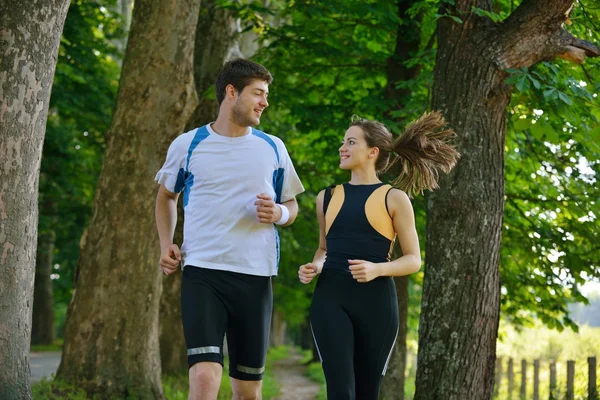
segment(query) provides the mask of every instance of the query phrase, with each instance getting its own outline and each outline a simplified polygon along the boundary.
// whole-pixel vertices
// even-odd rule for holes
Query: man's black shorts
[[[183,272],[181,294],[181,304],[183,324],[187,350],[189,367],[198,362],[207,361],[223,364],[223,341],[226,332],[229,356],[229,375],[235,379],[255,381],[262,380],[265,366],[269,337],[273,300],[271,277],[257,276],[225,271],[186,266]]]

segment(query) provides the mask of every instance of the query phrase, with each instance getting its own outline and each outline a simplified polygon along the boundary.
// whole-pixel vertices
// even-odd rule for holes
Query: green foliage
[[[32,398],[35,400],[87,400],[87,395],[84,391],[64,382],[55,380],[42,379],[41,381],[32,385]]]
[[[509,111],[506,150],[506,199],[501,266],[501,276],[503,288],[502,307],[504,317],[520,325],[532,323],[535,316],[551,328],[562,329],[566,326],[577,329],[570,317],[568,305],[574,302],[587,302],[579,288],[590,279],[600,277],[600,223],[598,219],[597,205],[600,199],[597,177],[600,170],[600,149],[593,137],[600,132],[600,99],[596,96],[600,85],[599,60],[588,59],[584,67],[561,61],[544,62],[531,69],[524,68],[508,70],[507,83],[516,87]],[[575,8],[572,18],[581,22],[568,27],[577,36],[600,44],[600,34],[591,30],[580,6]]]

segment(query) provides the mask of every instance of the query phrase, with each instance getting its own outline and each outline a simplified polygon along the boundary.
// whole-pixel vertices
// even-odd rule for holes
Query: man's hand
[[[282,212],[280,208],[273,200],[270,196],[264,193],[260,193],[262,194],[257,195],[257,199],[254,204],[256,207],[256,213],[258,220],[262,223],[274,223],[280,219],[282,215]]]
[[[319,272],[318,267],[313,263],[308,263],[299,267],[299,269],[298,273],[299,279],[303,284],[307,284],[310,283]]]
[[[159,262],[161,268],[166,275],[169,275],[177,271],[178,266],[179,266],[182,259],[181,253],[179,248],[176,244],[171,244],[168,248],[161,251],[160,264]]]
[[[377,264],[362,260],[348,260],[350,266],[349,268],[352,274],[353,278],[359,282],[363,283],[368,282],[380,276],[380,269]]]

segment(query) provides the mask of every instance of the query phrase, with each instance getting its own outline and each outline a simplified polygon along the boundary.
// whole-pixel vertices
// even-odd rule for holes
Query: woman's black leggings
[[[318,349],[326,379],[328,400],[376,400],[398,331],[399,321],[396,291],[392,277],[381,277],[367,283],[359,283],[353,279],[349,271],[325,269],[319,277],[313,297],[311,309],[311,322],[315,343]]]

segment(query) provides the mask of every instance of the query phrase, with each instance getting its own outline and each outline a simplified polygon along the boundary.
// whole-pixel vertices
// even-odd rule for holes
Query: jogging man
[[[160,266],[167,275],[175,272],[180,264],[184,267],[181,294],[182,315],[188,358],[191,399],[217,399],[223,367],[223,340],[226,333],[229,352],[229,371],[234,399],[259,399],[266,359],[273,301],[272,296],[271,277],[277,274],[279,254],[279,239],[275,225],[288,226],[297,217],[298,207],[295,196],[304,191],[283,142],[278,138],[255,129],[263,112],[268,106],[268,89],[273,77],[265,67],[248,60],[236,59],[226,63],[217,76],[215,87],[220,108],[216,121],[181,135],[171,143],[164,165],[155,178],[160,185],[156,201],[156,217],[161,249]],[[182,191],[185,217],[182,249],[172,242],[177,218],[177,198]]]

